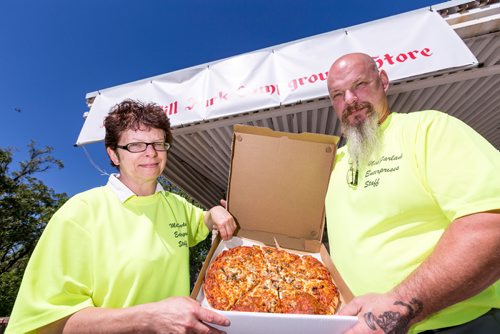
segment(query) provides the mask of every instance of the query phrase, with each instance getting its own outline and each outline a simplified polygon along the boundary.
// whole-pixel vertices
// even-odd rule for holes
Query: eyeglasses
[[[358,174],[359,172],[357,166],[355,169],[351,163],[350,167],[347,172],[346,179],[349,186],[353,187],[357,187],[358,183]]]
[[[132,153],[138,153],[146,151],[147,148],[150,144],[154,149],[156,151],[165,151],[169,150],[171,146],[170,143],[166,142],[154,142],[150,143],[142,142],[134,142],[124,145],[118,145],[115,147],[126,150]]]

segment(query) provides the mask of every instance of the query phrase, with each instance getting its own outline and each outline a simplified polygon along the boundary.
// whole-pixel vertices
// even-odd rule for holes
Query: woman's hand
[[[221,206],[216,206],[207,211],[205,215],[205,223],[210,230],[215,229],[217,230],[223,240],[228,240],[232,238],[233,234],[237,227],[236,223],[234,219],[230,213],[225,208],[227,204],[225,200],[221,200]]]

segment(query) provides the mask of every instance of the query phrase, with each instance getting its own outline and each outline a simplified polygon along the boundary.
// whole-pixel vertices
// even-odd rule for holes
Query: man
[[[464,123],[446,114],[433,110],[404,114],[391,113],[386,94],[390,81],[385,71],[378,69],[376,63],[367,54],[355,53],[342,56],[331,66],[328,79],[329,95],[347,141],[345,146],[339,150],[326,199],[326,211],[331,255],[342,276],[356,297],[341,310],[340,314],[358,316],[359,321],[348,333],[418,333],[423,331],[450,333],[500,333],[500,173],[500,154],[496,149]]]

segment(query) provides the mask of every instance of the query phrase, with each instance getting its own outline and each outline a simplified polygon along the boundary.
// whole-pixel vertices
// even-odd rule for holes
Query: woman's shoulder
[[[48,225],[52,230],[60,228],[66,229],[70,226],[75,226],[77,225],[85,230],[87,230],[89,226],[95,219],[95,217],[102,215],[103,209],[109,211],[109,205],[105,204],[111,201],[107,198],[112,191],[108,191],[105,186],[98,187],[76,194],[66,201],[53,215]]]
[[[178,194],[167,191],[162,191],[162,194],[164,197],[168,202],[177,203],[181,205],[190,204],[187,200]]]
[[[202,210],[199,206],[189,201],[189,200],[178,194],[166,191],[163,191],[162,193],[165,199],[172,205],[179,207],[193,209],[191,208],[196,208]]]
[[[86,207],[90,206],[92,207],[97,206],[103,203],[109,197],[113,195],[113,194],[107,186],[100,186],[84,191],[73,196],[60,208],[63,209],[74,209],[78,207]]]
[[[108,190],[110,190],[108,186],[104,185],[105,186],[101,186],[89,189],[73,196],[72,199],[86,201],[98,201],[104,197],[108,196],[113,193]]]

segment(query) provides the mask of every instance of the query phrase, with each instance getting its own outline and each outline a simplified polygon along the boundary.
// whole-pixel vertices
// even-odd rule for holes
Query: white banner
[[[334,60],[345,53],[354,52],[363,52],[371,55],[380,67],[386,70],[391,81],[395,81],[454,68],[477,66],[477,60],[460,38],[438,13],[426,8],[359,25],[345,29],[341,29],[289,43],[213,62],[102,90],[98,92],[78,138],[77,145],[103,140],[104,136],[103,120],[113,106],[127,98],[138,99],[144,102],[155,102],[162,107],[174,126],[286,104],[327,96],[326,80],[329,68]]]

